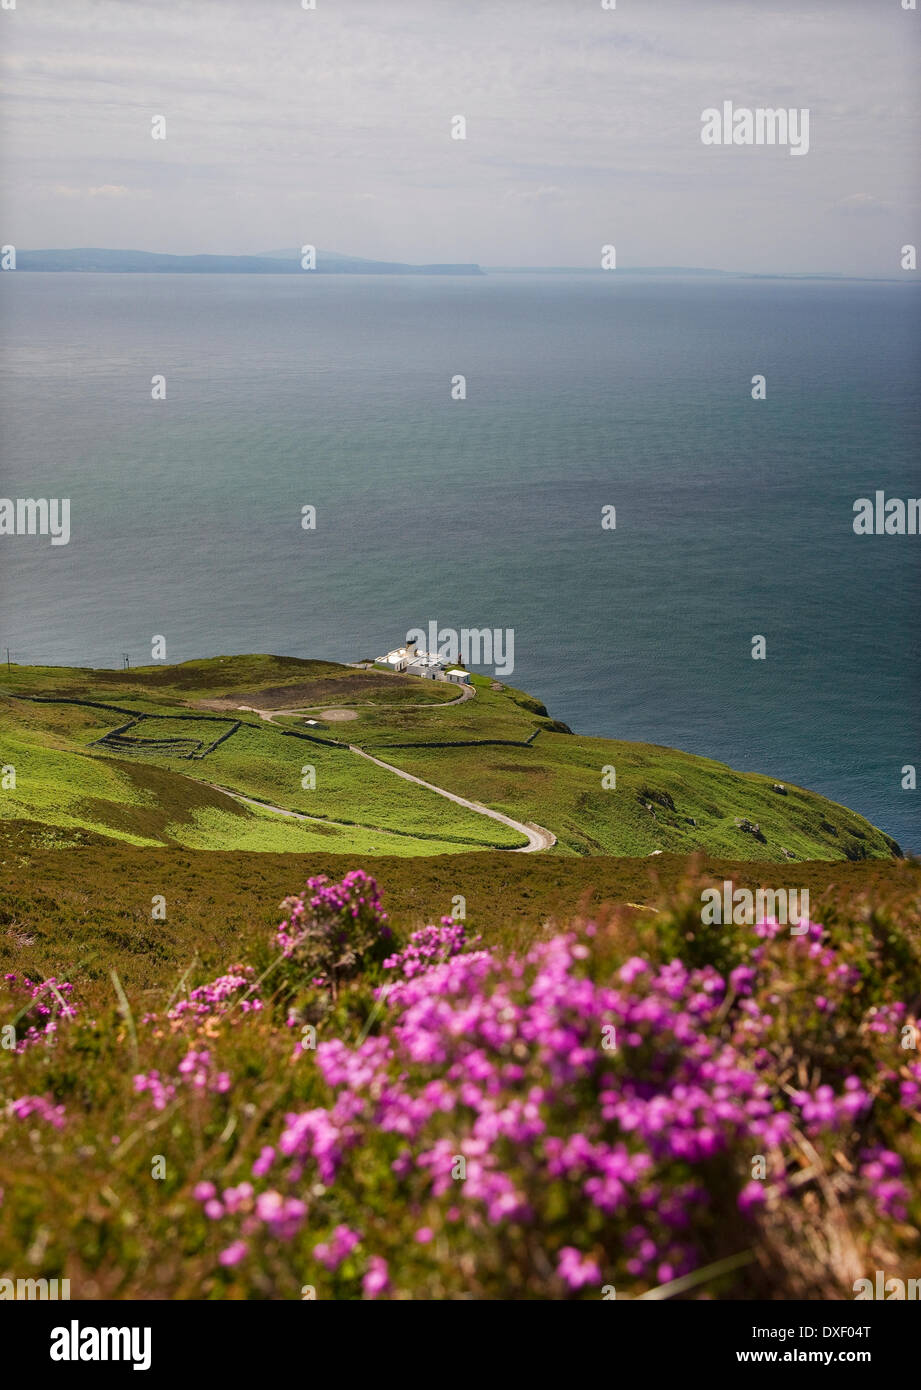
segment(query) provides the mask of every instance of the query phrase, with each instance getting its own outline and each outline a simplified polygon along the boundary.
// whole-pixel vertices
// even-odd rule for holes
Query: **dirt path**
[[[396,766],[375,757],[356,746],[349,744],[349,750],[404,779],[417,784],[450,800],[467,809],[500,822],[527,837],[528,844],[508,852],[535,852],[551,848],[556,842],[556,837],[552,832],[533,823],[521,823],[503,814],[432,784]]]
[[[257,713],[261,720],[272,723],[276,716],[296,716],[300,711],[284,709],[266,710],[255,707],[243,705],[234,706],[235,710]]]
[[[458,694],[452,699],[443,701],[395,702],[379,703],[363,702],[341,707],[355,709],[356,711],[367,710],[375,711],[388,709],[403,710],[409,709],[436,712],[446,709],[475,697],[477,689],[471,684],[461,684],[457,686]],[[322,710],[330,707],[328,705],[301,706],[298,711],[291,711],[297,713],[309,710]],[[273,711],[273,713],[283,713],[287,711]]]

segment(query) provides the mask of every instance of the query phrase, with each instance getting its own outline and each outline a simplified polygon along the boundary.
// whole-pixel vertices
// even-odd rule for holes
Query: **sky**
[[[921,160],[919,154],[921,11],[904,10],[899,0],[670,0],[541,0],[317,0],[312,11],[298,0],[15,0],[15,9],[0,8],[0,242],[27,249],[94,246],[180,253],[250,254],[303,245],[376,259],[528,266],[598,266],[603,245],[614,245],[618,266],[695,266],[780,273],[802,271],[900,275],[901,246],[921,243]],[[809,152],[799,158],[783,147],[703,145],[701,113],[727,101],[736,106],[809,109]],[[166,140],[152,139],[152,117],[166,117]],[[466,140],[451,139],[452,118],[466,120]]]

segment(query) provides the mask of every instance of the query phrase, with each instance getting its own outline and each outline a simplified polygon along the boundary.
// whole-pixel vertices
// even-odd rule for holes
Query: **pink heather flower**
[[[332,948],[352,934],[352,924],[358,922],[370,926],[378,935],[379,942],[386,942],[392,934],[383,911],[375,881],[361,870],[348,872],[340,883],[332,883],[323,875],[308,879],[306,892],[301,896],[287,899],[283,905],[289,915],[279,926],[276,940],[286,958],[294,956],[301,945],[312,935],[314,942],[324,938]]]
[[[134,1089],[137,1094],[149,1093],[150,1097],[155,1109],[163,1110],[176,1094],[176,1086],[170,1082],[164,1082],[161,1078],[158,1071],[154,1070],[147,1074],[140,1073],[134,1076],[133,1081]]]
[[[286,1197],[273,1189],[259,1195],[256,1200],[255,1214],[257,1220],[267,1225],[273,1235],[284,1240],[290,1240],[296,1235],[307,1215],[307,1205],[302,1201],[293,1197]]]
[[[259,1157],[254,1162],[252,1168],[253,1177],[263,1177],[268,1172],[275,1160],[276,1152],[274,1148],[270,1146],[265,1146],[261,1149]]]
[[[731,988],[739,995],[750,995],[752,984],[757,975],[757,971],[752,966],[740,965],[732,971],[729,978]]]
[[[242,1182],[235,1187],[230,1187],[224,1190],[222,1197],[224,1205],[228,1212],[233,1213],[249,1202],[253,1195],[254,1190],[251,1184],[247,1182]]]
[[[237,1240],[220,1253],[219,1257],[219,1261],[222,1266],[228,1267],[232,1267],[238,1264],[246,1257],[248,1249],[246,1244],[242,1240]]]
[[[900,1220],[907,1220],[907,1203],[910,1195],[909,1190],[901,1178],[904,1166],[901,1157],[893,1151],[877,1146],[862,1151],[860,1172],[878,1209]]]
[[[12,1048],[13,1054],[22,1054],[37,1044],[54,1045],[58,1031],[58,1020],[73,1020],[77,1014],[77,1006],[63,997],[72,994],[73,985],[53,976],[41,981],[34,981],[28,976],[17,977],[16,973],[8,973],[2,978],[8,993],[12,994],[19,1007],[17,1011],[17,1038]]]
[[[583,1257],[577,1249],[568,1245],[560,1250],[558,1258],[557,1271],[571,1289],[575,1290],[590,1284],[601,1284],[601,1272],[598,1263],[588,1257]]]
[[[634,957],[612,974],[605,961],[600,981],[583,963],[589,935],[561,934],[514,956],[470,949],[462,925],[446,919],[413,935],[386,963],[392,972],[381,1030],[353,1045],[340,1037],[321,1042],[315,1053],[316,1087],[310,1108],[287,1112],[252,1164],[253,1183],[226,1189],[222,1203],[206,1183],[194,1189],[208,1217],[232,1218],[243,1241],[268,1234],[287,1241],[304,1229],[316,1184],[328,1189],[335,1209],[351,1219],[356,1171],[387,1154],[387,1180],[413,1209],[439,1214],[413,1233],[416,1244],[428,1245],[445,1220],[480,1232],[526,1222],[570,1291],[600,1287],[605,1260],[616,1259],[637,1280],[666,1282],[694,1268],[703,1253],[694,1243],[708,1204],[708,1189],[700,1179],[715,1156],[733,1163],[751,1152],[776,1152],[776,1167],[767,1182],[741,1180],[737,1208],[750,1217],[780,1193],[797,1200],[785,1177],[796,1160],[795,1127],[849,1148],[859,1127],[875,1137],[901,1092],[903,1107],[919,1103],[921,1067],[893,1050],[904,1005],[878,1005],[859,1026],[868,1046],[883,1039],[871,1073],[859,1051],[858,1074],[846,1077],[833,1059],[793,1098],[777,1086],[778,1047],[786,1047],[787,994],[778,988],[797,972],[790,1028],[853,1006],[865,985],[815,923],[801,939],[774,923],[758,923],[747,961],[729,975],[674,960],[663,965]],[[312,879],[304,897],[290,904],[278,940],[294,952],[307,932],[330,932],[330,945],[348,941],[357,912],[366,926],[377,899],[364,876],[348,876],[339,884]],[[878,1146],[861,1151],[856,1180],[881,1215],[902,1220],[913,1197],[899,1155]],[[547,1176],[563,1191],[573,1232],[586,1208],[599,1242],[595,1259],[570,1245],[559,1251],[542,1224]],[[151,1072],[140,1087],[159,1097],[176,1083],[214,1092],[221,1078],[209,1053],[195,1052],[190,1067],[168,1082]],[[337,1271],[362,1237],[340,1224],[313,1251],[319,1264]],[[392,1289],[387,1261],[377,1254],[363,1261],[362,1291],[370,1300]],[[620,1056],[608,1055],[597,1045],[603,1024],[616,1025]],[[459,1154],[466,1162],[463,1182],[453,1175]]]
[[[193,1195],[196,1200],[203,1203],[208,1201],[216,1196],[216,1188],[214,1184],[206,1181],[202,1181],[197,1184],[193,1190]]]
[[[390,1287],[390,1281],[387,1261],[379,1256],[373,1255],[369,1257],[367,1269],[362,1280],[363,1295],[368,1299],[375,1299],[381,1294],[387,1292]]]
[[[748,1215],[756,1208],[764,1203],[765,1197],[765,1182],[753,1179],[744,1186],[738,1194],[737,1203],[739,1210]]]
[[[921,1100],[921,1087],[916,1081],[908,1079],[900,1081],[900,1101],[903,1108],[906,1109],[916,1108]]]
[[[341,1223],[336,1227],[328,1241],[318,1244],[314,1249],[314,1255],[329,1271],[334,1272],[351,1252],[361,1239],[360,1235]]]
[[[385,959],[383,963],[386,969],[399,969],[407,980],[423,973],[437,964],[460,954],[479,941],[479,937],[468,943],[465,924],[443,916],[440,926],[429,925],[412,933],[408,945],[404,950]]]
[[[56,1129],[63,1128],[65,1121],[65,1109],[63,1105],[55,1106],[42,1096],[26,1096],[9,1102],[9,1111],[14,1117],[20,1120],[24,1120],[34,1116]]]
[[[254,973],[253,966],[232,966],[230,972],[210,983],[191,990],[187,998],[181,1000],[167,1012],[167,1018],[175,1025],[188,1018],[195,1025],[199,1025],[210,1017],[227,1018],[233,1024],[236,1020],[235,1010],[238,1003],[240,1015],[251,1012],[260,1012],[263,1006],[258,996],[249,994],[251,977]]]

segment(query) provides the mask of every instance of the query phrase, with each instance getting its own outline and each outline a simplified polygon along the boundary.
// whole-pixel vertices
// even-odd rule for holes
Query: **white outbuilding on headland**
[[[410,664],[416,658],[416,643],[411,643],[392,650],[385,655],[377,658],[377,663],[386,665],[395,671],[401,673],[405,672]]]
[[[392,650],[377,659],[377,664],[385,665],[395,672],[413,675],[420,678],[447,681],[464,685],[470,684],[470,676],[468,672],[458,667],[447,669],[449,659],[433,652],[420,650],[416,642],[409,642],[405,645]]]
[[[424,652],[417,653],[407,668],[407,673],[423,678],[432,679],[445,679],[444,670],[444,662],[435,654]]]

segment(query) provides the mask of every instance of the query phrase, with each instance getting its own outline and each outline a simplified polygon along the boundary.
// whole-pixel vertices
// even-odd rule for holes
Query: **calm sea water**
[[[4,495],[72,498],[72,541],[64,548],[33,538],[5,538],[0,549],[0,643],[17,661],[109,665],[148,662],[152,634],[166,634],[169,660],[253,650],[346,660],[379,653],[416,625],[514,628],[514,680],[581,732],[674,745],[812,787],[861,811],[907,847],[921,851],[920,793],[900,790],[902,764],[921,764],[920,537],[854,537],[852,501],[879,488],[901,498],[921,495],[918,397],[921,296],[900,284],[510,275],[482,279],[18,274],[1,276]],[[318,507],[318,531],[300,529],[302,504]],[[453,374],[467,376],[467,401],[449,399]],[[751,401],[751,376],[766,374],[767,400]],[[151,401],[153,374],[167,376],[167,400]],[[767,661],[751,660],[752,635],[767,637]],[[601,507],[616,505],[617,531],[601,530]]]

